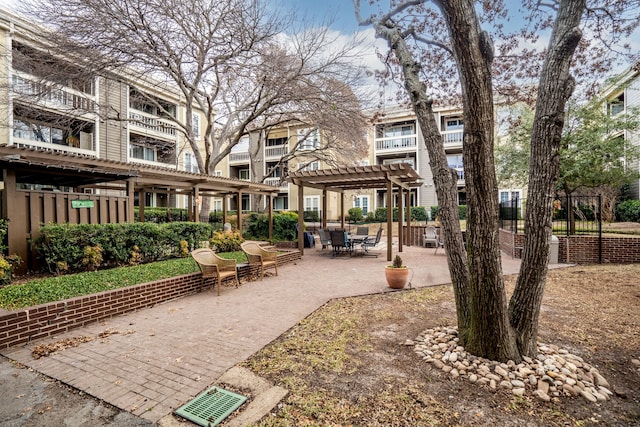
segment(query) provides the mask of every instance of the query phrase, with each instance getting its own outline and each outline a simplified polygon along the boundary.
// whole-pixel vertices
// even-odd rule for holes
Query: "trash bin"
[[[559,240],[557,236],[553,235],[552,235],[550,240],[549,259],[549,263],[552,264],[556,264],[558,263],[559,251]]]

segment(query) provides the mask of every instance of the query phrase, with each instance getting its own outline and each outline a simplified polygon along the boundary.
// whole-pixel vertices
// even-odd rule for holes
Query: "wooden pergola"
[[[87,156],[0,144],[0,169],[3,175],[3,186],[0,196],[2,207],[2,218],[9,220],[8,241],[9,253],[17,253],[25,260],[29,250],[29,241],[37,237],[41,223],[52,222],[91,223],[134,222],[134,194],[139,193],[139,216],[144,217],[144,203],[146,193],[161,193],[169,195],[184,195],[188,197],[189,217],[198,222],[199,199],[204,196],[227,197],[236,197],[238,207],[242,206],[242,194],[258,194],[268,198],[269,238],[273,238],[273,198],[278,192],[278,187],[243,180],[198,174],[168,168],[116,161]],[[77,192],[67,193],[52,191],[18,191],[19,184],[39,184],[73,188]],[[79,200],[86,200],[93,207],[75,210],[73,204]],[[227,222],[227,203],[223,203],[223,222]],[[86,189],[101,189],[101,195],[94,192],[82,193]],[[242,231],[242,218],[238,214],[238,229]],[[115,192],[125,196],[113,196]]]
[[[308,187],[322,190],[322,228],[326,227],[327,195],[328,191],[340,193],[341,226],[344,228],[345,191],[349,190],[372,189],[387,189],[387,260],[391,262],[392,256],[393,200],[392,195],[395,186],[398,190],[398,206],[399,212],[403,212],[403,203],[406,208],[406,218],[409,218],[408,225],[410,227],[410,189],[422,186],[422,179],[410,165],[405,163],[397,163],[399,164],[346,167],[332,169],[296,172],[290,172],[288,180],[298,186],[298,229],[303,231],[304,188]],[[398,250],[402,253],[403,237],[403,215],[399,215],[398,226],[399,246]],[[298,247],[304,254],[303,233],[298,233]],[[403,193],[407,200],[403,202]]]

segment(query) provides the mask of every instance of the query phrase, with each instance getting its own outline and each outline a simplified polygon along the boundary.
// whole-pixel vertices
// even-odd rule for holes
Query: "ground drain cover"
[[[206,427],[212,427],[217,425],[221,422],[246,401],[247,397],[216,387],[212,387],[175,411],[176,414],[197,424]]]

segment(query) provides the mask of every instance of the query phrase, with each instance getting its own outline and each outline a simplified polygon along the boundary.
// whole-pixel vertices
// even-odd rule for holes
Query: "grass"
[[[32,306],[134,285],[191,273],[199,271],[198,267],[192,257],[167,260],[145,264],[59,276],[40,278],[21,283],[0,288],[0,308],[8,310],[14,310]],[[222,258],[234,259],[239,263],[247,262],[246,255],[242,252],[219,253]]]

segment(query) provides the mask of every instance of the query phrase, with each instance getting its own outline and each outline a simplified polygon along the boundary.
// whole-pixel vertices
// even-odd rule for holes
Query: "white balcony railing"
[[[278,159],[282,157],[288,153],[288,145],[281,145],[277,146],[265,147],[265,157],[268,158],[278,158]]]
[[[456,145],[462,146],[463,140],[463,130],[456,130],[454,131],[443,131],[442,133],[443,143],[445,147],[449,146]]]
[[[56,109],[60,109],[82,111],[89,113],[95,112],[95,103],[93,96],[74,91],[70,88],[64,89],[56,87],[53,83],[49,83],[45,81],[41,81],[34,77],[30,77],[17,74],[12,75],[12,90],[17,100],[23,99]]]
[[[70,153],[81,155],[96,157],[97,155],[95,150],[74,147],[46,142],[36,141],[28,139],[13,137],[13,145],[20,148],[36,148],[41,149],[55,153],[67,154]]]
[[[415,149],[417,144],[417,140],[416,136],[408,136],[403,137],[395,137],[376,139],[375,141],[376,151],[396,151],[411,150]]]
[[[158,161],[153,161],[135,158],[133,157],[129,157],[129,162],[151,166],[160,167],[171,169],[177,169],[177,165],[169,163],[165,163]]]
[[[282,190],[288,190],[289,186],[289,182],[285,181],[281,183],[280,178],[276,177],[271,177],[273,178],[266,178],[265,180],[265,184],[276,186],[277,186]]]
[[[129,112],[130,125],[135,128],[142,129],[147,132],[150,132],[165,138],[170,137],[175,137],[178,128],[171,122],[137,110]]]
[[[249,163],[250,159],[249,152],[233,152],[229,154],[229,162],[232,163]]]

